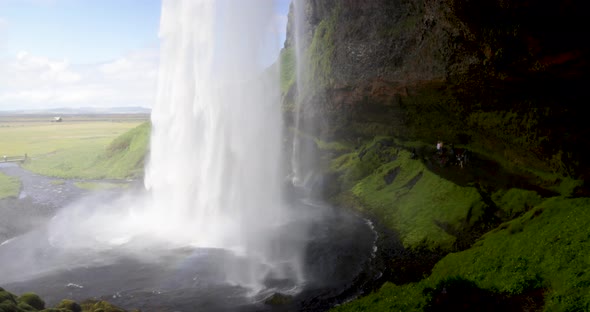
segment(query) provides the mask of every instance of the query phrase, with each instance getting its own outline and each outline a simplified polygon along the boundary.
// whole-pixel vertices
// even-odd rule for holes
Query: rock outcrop
[[[318,194],[340,206],[354,208],[386,228],[380,233],[386,248],[387,237],[398,237],[403,247],[402,253],[381,256],[390,265],[380,281],[387,283],[364,298],[335,308],[339,311],[373,310],[378,311],[515,310],[587,310],[590,301],[587,275],[588,239],[588,188],[590,130],[582,110],[590,99],[585,87],[590,80],[590,45],[582,36],[589,4],[583,1],[425,0],[369,0],[365,1],[297,0],[303,16],[296,24],[293,4],[291,8],[285,45],[280,58],[283,104],[287,126],[298,130],[289,132],[314,145],[310,153],[318,160],[308,169],[330,181]],[[445,146],[438,152],[435,146],[440,140]]]
[[[586,177],[588,169],[583,160],[590,156],[581,147],[590,144],[589,131],[580,110],[590,98],[585,90],[590,71],[588,60],[590,50],[581,33],[589,5],[582,1],[555,1],[551,2],[486,0],[480,1],[456,0],[374,0],[368,1],[304,0],[304,37],[299,40],[305,45],[304,76],[301,87],[296,85],[295,78],[284,94],[284,103],[293,103],[297,88],[302,89],[303,117],[316,126],[313,134],[326,139],[354,139],[386,134],[407,139],[435,143],[437,139],[458,143],[501,157],[515,165],[525,165],[574,177]],[[293,11],[291,12],[284,54],[295,48]]]

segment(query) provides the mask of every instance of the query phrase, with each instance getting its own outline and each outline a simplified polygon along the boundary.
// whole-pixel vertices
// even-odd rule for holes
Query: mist
[[[256,302],[276,292],[296,296],[305,290],[326,288],[331,296],[341,294],[336,285],[349,285],[366,261],[374,256],[372,231],[362,219],[339,215],[325,204],[305,198],[283,198],[284,186],[294,182],[286,177],[284,165],[291,156],[283,148],[283,128],[280,102],[279,67],[264,67],[264,49],[276,39],[263,35],[273,22],[273,1],[260,1],[258,6],[245,1],[164,0],[160,28],[161,47],[157,93],[151,116],[151,141],[143,185],[129,192],[104,192],[85,197],[61,209],[45,224],[24,235],[4,242],[0,249],[2,283],[13,283],[17,289],[29,287],[58,297],[64,290],[42,288],[43,283],[62,284],[71,292],[71,285],[79,285],[72,294],[76,297],[93,296],[95,292],[127,293],[124,304],[137,303],[146,292],[150,294],[191,289],[190,298],[207,297],[213,286],[236,287],[238,296]],[[336,239],[340,240],[333,251],[328,246]],[[346,265],[333,265],[339,261],[348,261]]]

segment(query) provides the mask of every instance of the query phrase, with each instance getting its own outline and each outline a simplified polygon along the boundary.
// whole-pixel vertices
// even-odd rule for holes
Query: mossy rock
[[[12,312],[19,311],[14,303],[6,301],[0,303],[0,312]]]
[[[37,294],[29,292],[30,293],[25,293],[21,295],[18,299],[19,304],[20,303],[25,303],[38,310],[42,310],[45,309],[45,303]]]
[[[15,305],[17,304],[16,298],[17,297],[12,294],[0,288],[0,304],[3,303],[7,302],[12,303]]]
[[[63,299],[58,305],[57,304],[55,308],[60,309],[62,309],[73,312],[81,312],[82,310],[81,306],[79,304],[72,300],[67,299]]]
[[[126,311],[105,301],[101,301],[89,300],[82,303],[81,307],[83,311],[94,312],[126,312]]]
[[[39,310],[35,308],[28,304],[24,302],[19,302],[17,308],[18,306],[19,311],[37,311]]]
[[[289,304],[292,302],[292,296],[287,295],[280,293],[277,292],[270,297],[264,301],[265,304],[273,306],[279,306]]]

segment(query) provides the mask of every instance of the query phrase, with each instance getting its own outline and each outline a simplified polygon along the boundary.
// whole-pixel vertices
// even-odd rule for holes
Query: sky
[[[110,107],[135,106],[150,107],[154,102],[159,58],[159,34],[161,0],[0,0],[0,110],[40,109],[47,108]],[[268,65],[275,61],[284,41],[288,10],[290,0],[274,0],[273,26],[268,31],[279,38],[275,47],[269,47],[267,59]],[[254,5],[262,0],[230,0],[235,1],[251,1]]]

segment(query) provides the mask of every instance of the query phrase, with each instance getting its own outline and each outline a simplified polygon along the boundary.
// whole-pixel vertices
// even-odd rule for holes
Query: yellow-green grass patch
[[[85,178],[89,179],[116,178],[120,179],[140,175],[143,168],[143,159],[146,153],[149,140],[150,123],[145,122],[140,125],[138,121],[120,121],[114,122],[102,121],[91,121],[63,123],[34,122],[10,123],[8,127],[0,128],[0,149],[9,155],[21,155],[27,152],[29,159],[23,166],[27,169],[43,175],[65,178]]]
[[[38,122],[6,123],[0,124],[0,155],[14,156],[28,154],[33,160],[44,157],[51,154],[66,150],[76,149],[81,151],[90,149],[105,148],[114,138],[131,129],[139,125],[140,121],[118,122],[100,121],[68,122],[54,123],[43,121]]]
[[[97,182],[75,182],[74,185],[79,188],[81,189],[90,190],[106,190],[120,188],[128,188],[130,184],[124,183],[119,183]]]
[[[2,173],[0,173],[0,199],[2,199],[10,197],[15,197],[19,195],[21,184],[20,182],[17,178],[6,175]]]

